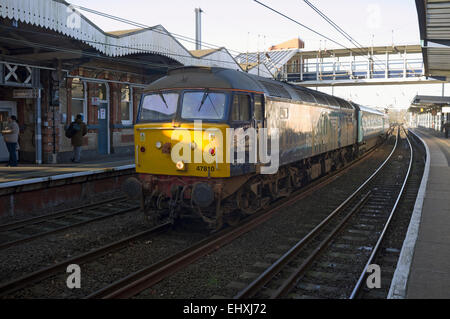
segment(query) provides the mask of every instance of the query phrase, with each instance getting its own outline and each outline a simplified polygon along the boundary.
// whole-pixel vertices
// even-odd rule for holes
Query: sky
[[[195,8],[202,8],[202,41],[216,47],[226,47],[233,56],[240,52],[264,50],[273,45],[298,37],[304,41],[306,49],[328,48],[355,47],[335,30],[302,0],[259,0],[265,4],[273,8],[335,41],[340,45],[333,43],[262,6],[253,0],[98,0],[68,0],[68,2],[137,22],[149,26],[161,24],[171,33],[195,38]],[[309,0],[319,9],[363,46],[402,44],[420,44],[420,39],[415,0]],[[334,88],[334,94],[370,106],[388,106],[401,108],[408,107],[415,94],[442,95],[442,84],[427,84],[423,85],[377,86]],[[132,29],[136,27],[102,17],[81,12],[105,31]],[[194,43],[180,41],[190,50],[194,49]],[[450,87],[445,86],[445,91],[450,94]],[[331,89],[322,89],[328,93]]]

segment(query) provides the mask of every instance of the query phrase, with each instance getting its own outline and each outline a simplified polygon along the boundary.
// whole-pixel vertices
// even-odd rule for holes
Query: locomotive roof
[[[314,103],[322,105],[348,109],[360,109],[361,106],[355,103],[351,103],[338,97],[329,95],[322,92],[258,76],[235,70],[217,67],[195,67],[194,66],[177,68],[169,71],[168,75],[153,82],[146,88],[145,92],[167,89],[208,88],[223,89],[232,89],[259,92],[271,97],[285,98],[298,101]],[[367,108],[363,109],[372,110]]]
[[[364,112],[380,115],[385,116],[386,114],[378,110],[370,108],[365,106],[359,105],[357,105],[357,109],[362,111]]]

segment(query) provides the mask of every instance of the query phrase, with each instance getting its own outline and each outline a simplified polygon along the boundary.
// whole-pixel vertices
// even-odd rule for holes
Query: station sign
[[[450,107],[442,107],[442,113],[450,113]]]
[[[36,89],[14,89],[13,92],[13,98],[38,98],[39,96],[39,91]]]
[[[96,106],[100,105],[100,99],[97,97],[92,97],[91,104],[92,106]]]

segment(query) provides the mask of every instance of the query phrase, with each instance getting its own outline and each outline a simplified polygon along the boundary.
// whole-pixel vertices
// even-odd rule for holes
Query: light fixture
[[[177,171],[178,170],[182,171],[186,170],[186,166],[184,162],[182,161],[178,161],[176,164]]]

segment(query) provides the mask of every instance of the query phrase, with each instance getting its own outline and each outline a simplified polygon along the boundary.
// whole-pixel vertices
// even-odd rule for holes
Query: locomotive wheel
[[[224,216],[225,221],[228,225],[233,226],[234,226],[238,225],[241,219],[242,215],[239,210],[234,210]]]
[[[167,217],[167,212],[155,209],[148,211],[145,215],[146,220],[148,224],[152,227],[159,225],[165,217],[166,215]]]
[[[277,177],[276,179],[268,184],[269,189],[270,193],[270,195],[273,201],[279,197],[279,182]]]
[[[247,187],[243,187],[237,192],[236,197],[237,205],[239,209],[242,213],[246,215],[250,215],[256,212],[260,207],[260,201],[255,193]]]
[[[291,186],[295,189],[301,187],[302,183],[302,177],[300,173],[300,170],[296,168],[290,170],[290,175],[289,175]]]

